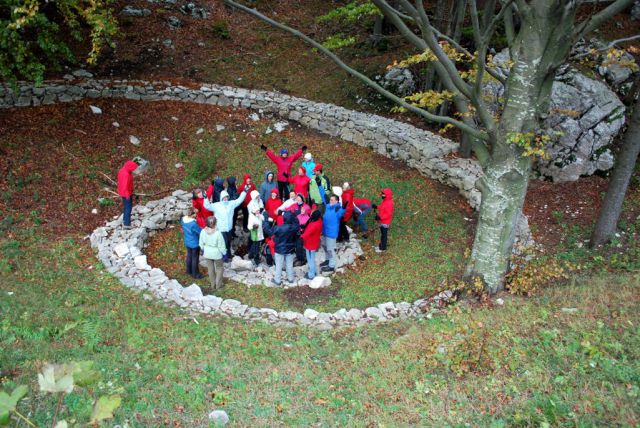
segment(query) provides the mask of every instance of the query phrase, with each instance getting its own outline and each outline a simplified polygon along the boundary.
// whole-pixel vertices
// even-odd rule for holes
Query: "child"
[[[304,160],[302,163],[302,167],[304,167],[306,172],[306,175],[311,179],[313,178],[314,172],[313,172],[316,165],[312,156],[311,153],[307,152],[304,156]]]
[[[323,212],[324,210],[324,201],[319,189],[321,186],[327,193],[331,187],[329,179],[324,175],[323,170],[323,164],[317,164],[314,169],[314,176],[310,183],[310,195],[311,203],[314,203],[320,207]]]
[[[214,214],[208,210],[204,206],[204,194],[201,188],[196,188],[192,194],[192,207],[197,210],[196,220],[201,229],[202,228],[206,227],[206,219]]]
[[[211,286],[215,290],[223,287],[223,268],[224,270],[223,258],[227,251],[224,239],[220,231],[217,230],[217,222],[216,217],[212,216],[207,219],[207,227],[201,231],[199,239],[199,245],[201,249],[201,255],[204,257]]]
[[[302,156],[303,152],[307,149],[306,145],[304,146],[290,157],[288,155],[288,149],[284,148],[280,149],[280,157],[277,156],[263,144],[260,145],[261,149],[264,150],[267,156],[277,167],[277,175],[278,187],[281,199],[284,199],[288,193],[288,178],[291,174],[291,168],[294,162]]]
[[[245,232],[249,231],[248,226],[248,221],[249,215],[248,206],[252,199],[251,192],[256,191],[259,195],[253,182],[251,174],[245,174],[243,178],[243,182],[242,186],[245,188],[250,187],[241,206],[243,217],[243,229]]]
[[[375,251],[379,253],[386,251],[387,247],[388,231],[392,221],[394,210],[393,194],[390,188],[384,188],[381,193],[382,202],[377,207],[379,211],[375,218],[375,220],[379,222],[380,226],[381,238],[379,247],[376,247]]]
[[[266,202],[270,197],[271,191],[273,188],[277,189],[277,184],[275,180],[273,172],[267,171],[265,174],[265,178],[263,182],[260,187],[260,197],[263,202]]]
[[[310,178],[306,174],[304,167],[298,167],[298,174],[288,180],[294,185],[293,190],[296,194],[302,194],[305,200],[309,195],[309,190]]]
[[[128,160],[119,171],[117,176],[118,192],[119,196],[122,198],[123,206],[123,227],[129,228],[131,224],[131,214],[133,206],[134,189],[133,174],[135,170],[139,167],[139,164],[132,160]]]
[[[313,211],[305,229],[301,236],[306,253],[307,263],[309,267],[307,277],[309,279],[313,279],[316,275],[316,269],[315,256],[320,246],[323,226],[321,214],[317,209]]]
[[[266,200],[265,205],[265,209],[268,213],[269,217],[275,221],[278,215],[277,213],[278,209],[282,204],[282,200],[278,197],[279,193],[277,187],[271,190],[269,199]]]
[[[189,213],[181,218],[180,222],[184,236],[184,244],[187,250],[186,261],[186,273],[197,280],[204,276],[199,271],[199,256],[200,252],[199,243],[199,237],[202,230],[195,220],[196,210],[192,208]]]
[[[253,190],[250,194],[251,200],[247,208],[249,213],[248,226],[250,233],[250,240],[249,259],[253,260],[254,266],[258,266],[260,261],[260,250],[263,239],[264,241],[264,236],[262,227],[263,219],[261,213],[264,209],[257,190]]]

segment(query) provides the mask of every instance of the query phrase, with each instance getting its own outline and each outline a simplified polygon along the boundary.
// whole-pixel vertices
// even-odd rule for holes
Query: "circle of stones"
[[[108,271],[118,278],[126,287],[144,292],[147,299],[153,296],[167,303],[195,312],[207,314],[219,314],[251,321],[261,321],[277,325],[305,325],[325,329],[341,326],[357,326],[369,323],[421,316],[436,310],[444,303],[452,298],[452,292],[446,291],[429,299],[419,299],[413,302],[388,302],[362,309],[354,308],[348,309],[342,308],[332,313],[322,312],[309,308],[302,312],[278,311],[272,308],[251,307],[235,299],[223,299],[214,295],[204,295],[197,283],[184,287],[176,279],[170,279],[161,269],[150,267],[143,249],[148,238],[157,231],[166,228],[168,223],[177,221],[191,207],[191,194],[178,189],[171,196],[134,207],[132,214],[132,226],[129,230],[122,227],[121,216],[94,230],[90,238],[92,247],[97,250],[98,257]],[[343,266],[353,263],[362,252],[358,241],[354,238],[339,249],[339,262]],[[228,278],[243,282],[250,286],[258,283],[247,283],[248,274],[256,272],[246,270],[247,275],[241,275],[241,264],[236,259],[236,265],[225,269]],[[309,282],[299,280],[294,286],[309,285]]]

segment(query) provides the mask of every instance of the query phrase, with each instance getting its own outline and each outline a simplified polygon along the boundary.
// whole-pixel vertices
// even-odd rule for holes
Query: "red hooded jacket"
[[[319,220],[309,222],[301,236],[303,243],[304,248],[310,251],[315,251],[319,249],[321,241],[322,228],[323,226],[322,218],[318,219]]]
[[[341,220],[346,223],[350,220],[353,214],[354,191],[355,190],[351,188],[343,191],[342,196],[341,194],[343,206],[345,202],[346,204],[345,212]]]
[[[277,197],[274,200],[271,196],[267,201],[263,201],[265,206],[265,210],[267,211],[269,215],[272,219],[276,220],[277,216],[277,210],[282,204],[281,198]],[[274,194],[277,196],[279,195],[278,188],[271,189],[270,195]]]
[[[204,206],[204,198],[197,198],[192,201],[192,206],[198,210],[196,218],[197,224],[202,228],[206,228],[206,219],[209,217],[214,215],[214,213],[208,210]]]
[[[243,207],[247,207],[248,205],[251,201],[251,197],[250,193],[254,190],[257,190],[255,185],[252,180],[251,185],[250,183],[251,188],[246,192],[246,195],[244,200],[242,204]],[[251,174],[245,174],[243,178],[243,183],[239,186],[238,190],[240,193],[245,190],[244,189],[244,188],[247,184],[247,179],[249,178],[253,179],[252,178]]]
[[[285,158],[281,156],[277,156],[269,149],[267,149],[266,152],[267,157],[277,166],[277,181],[287,182],[289,178],[284,175],[286,172],[290,177],[291,173],[291,168],[294,162],[300,158],[303,154],[302,150],[299,150],[292,155]]]
[[[393,194],[391,189],[386,188],[381,191],[386,196],[378,206],[380,220],[380,224],[385,225],[390,225],[392,221],[393,217],[394,209]]]
[[[132,174],[134,170],[138,168],[138,164],[137,164],[131,160],[125,162],[123,167],[119,170],[117,179],[118,183],[118,193],[121,197],[128,198],[132,196],[134,188],[133,178]]]
[[[302,171],[303,175],[297,174],[292,177],[290,177],[288,181],[294,185],[294,189],[293,189],[296,194],[302,194],[306,199],[309,194],[309,190],[310,178],[306,175],[306,171],[303,167],[299,167],[298,172]]]

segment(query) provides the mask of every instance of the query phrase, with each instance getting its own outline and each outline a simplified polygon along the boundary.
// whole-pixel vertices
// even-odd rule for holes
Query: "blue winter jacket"
[[[264,176],[264,180],[261,185],[259,191],[261,200],[265,202],[270,199],[270,193],[273,188],[277,188],[277,184],[276,177],[272,171],[267,171]],[[267,179],[270,174],[274,176],[272,182],[268,182]]]
[[[191,219],[191,221],[185,222],[183,217],[181,218],[180,223],[181,224],[184,236],[184,241],[185,247],[190,248],[199,248],[199,238],[201,230],[195,219]]]
[[[296,249],[296,243],[300,226],[298,219],[292,212],[286,211],[283,215],[284,223],[278,226],[273,225],[273,223],[268,221],[263,221],[263,229],[265,234],[271,236],[272,234],[275,244],[275,252],[282,255],[293,254]]]
[[[325,203],[326,209],[323,218],[323,226],[322,235],[331,238],[337,238],[339,233],[340,221],[346,210],[338,203],[330,204],[323,186],[319,186],[320,193]]]
[[[314,173],[313,171],[316,166],[315,162],[313,160],[309,161],[303,161],[301,165],[306,170],[306,174],[309,178],[313,180],[314,178]]]

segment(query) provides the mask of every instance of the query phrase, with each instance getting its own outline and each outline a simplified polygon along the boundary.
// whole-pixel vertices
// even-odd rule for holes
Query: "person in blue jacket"
[[[268,235],[272,235],[275,242],[275,274],[274,283],[279,286],[281,285],[281,277],[283,265],[286,265],[287,278],[290,283],[295,282],[293,265],[296,247],[296,243],[300,226],[299,222],[295,214],[287,210],[283,215],[284,223],[278,226],[274,225],[272,219],[263,222],[263,230]]]
[[[318,186],[320,194],[326,206],[323,218],[323,223],[321,243],[326,256],[326,260],[320,264],[321,268],[321,272],[328,273],[335,271],[336,262],[335,258],[336,252],[336,243],[340,227],[340,220],[346,211],[345,207],[341,206],[338,195],[332,195],[328,199],[323,186]]]
[[[205,199],[204,204],[205,208],[214,213],[217,220],[217,229],[222,233],[227,250],[227,252],[224,257],[224,262],[229,262],[231,259],[231,232],[233,225],[233,215],[235,208],[239,206],[244,200],[246,193],[246,191],[251,187],[247,185],[237,199],[230,201],[229,195],[226,190],[223,190],[220,195],[220,202],[213,203],[207,199]]]
[[[261,200],[264,202],[268,201],[270,197],[271,191],[273,188],[277,188],[278,184],[275,180],[275,177],[272,171],[266,171],[264,176],[265,178],[261,185],[259,191]]]
[[[186,273],[196,279],[202,278],[203,276],[199,271],[199,254],[200,256],[199,239],[201,229],[197,223],[196,218],[197,212],[192,209],[189,213],[181,218],[180,222],[184,236],[184,243],[187,251],[186,260]]]

